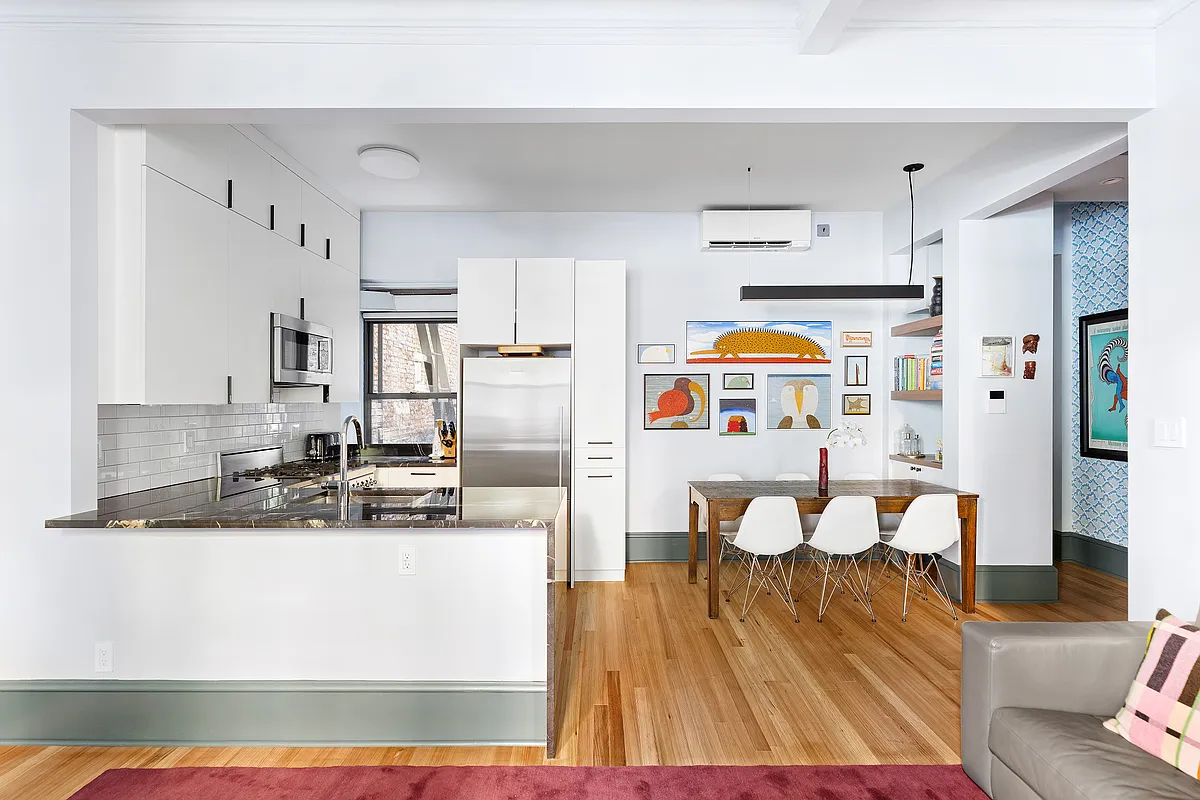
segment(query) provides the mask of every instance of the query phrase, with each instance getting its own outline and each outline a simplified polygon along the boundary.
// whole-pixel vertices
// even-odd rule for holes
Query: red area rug
[[[511,800],[526,798],[549,800],[775,800],[987,800],[959,766],[554,767],[382,767],[117,769],[108,771],[73,796],[72,800],[291,800]]]

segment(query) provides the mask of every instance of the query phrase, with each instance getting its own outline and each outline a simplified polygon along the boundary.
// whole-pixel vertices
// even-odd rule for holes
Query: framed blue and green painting
[[[1128,309],[1113,311],[1079,317],[1080,373],[1080,445],[1082,457],[1127,461],[1128,443]]]

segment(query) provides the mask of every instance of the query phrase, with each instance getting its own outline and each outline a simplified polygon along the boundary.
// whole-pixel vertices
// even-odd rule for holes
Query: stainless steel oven
[[[273,313],[271,317],[272,341],[272,380],[275,385],[292,386],[328,385],[332,382],[333,370],[333,333],[332,328],[281,314]]]

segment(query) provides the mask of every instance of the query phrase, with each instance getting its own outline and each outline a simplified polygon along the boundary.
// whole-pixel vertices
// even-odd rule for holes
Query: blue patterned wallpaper
[[[1072,315],[1076,326],[1079,316],[1128,307],[1128,205],[1124,203],[1079,203],[1071,206],[1070,242],[1071,248]],[[1079,346],[1077,333],[1072,330],[1072,462],[1071,467],[1072,511],[1076,533],[1123,546],[1128,546],[1128,463],[1080,457],[1080,391],[1078,370]]]

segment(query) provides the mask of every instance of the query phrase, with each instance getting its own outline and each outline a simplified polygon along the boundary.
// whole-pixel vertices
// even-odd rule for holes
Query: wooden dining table
[[[964,612],[973,613],[975,609],[976,529],[978,495],[922,481],[906,480],[854,480],[830,481],[827,491],[821,492],[817,481],[689,481],[689,544],[688,583],[697,583],[697,573],[700,508],[707,509],[708,616],[716,620],[720,615],[720,522],[735,520],[744,514],[752,499],[763,496],[794,497],[800,514],[821,514],[833,496],[870,496],[875,498],[878,513],[903,513],[915,498],[923,495],[952,494],[958,497],[958,513],[961,523],[960,549],[961,607]]]

